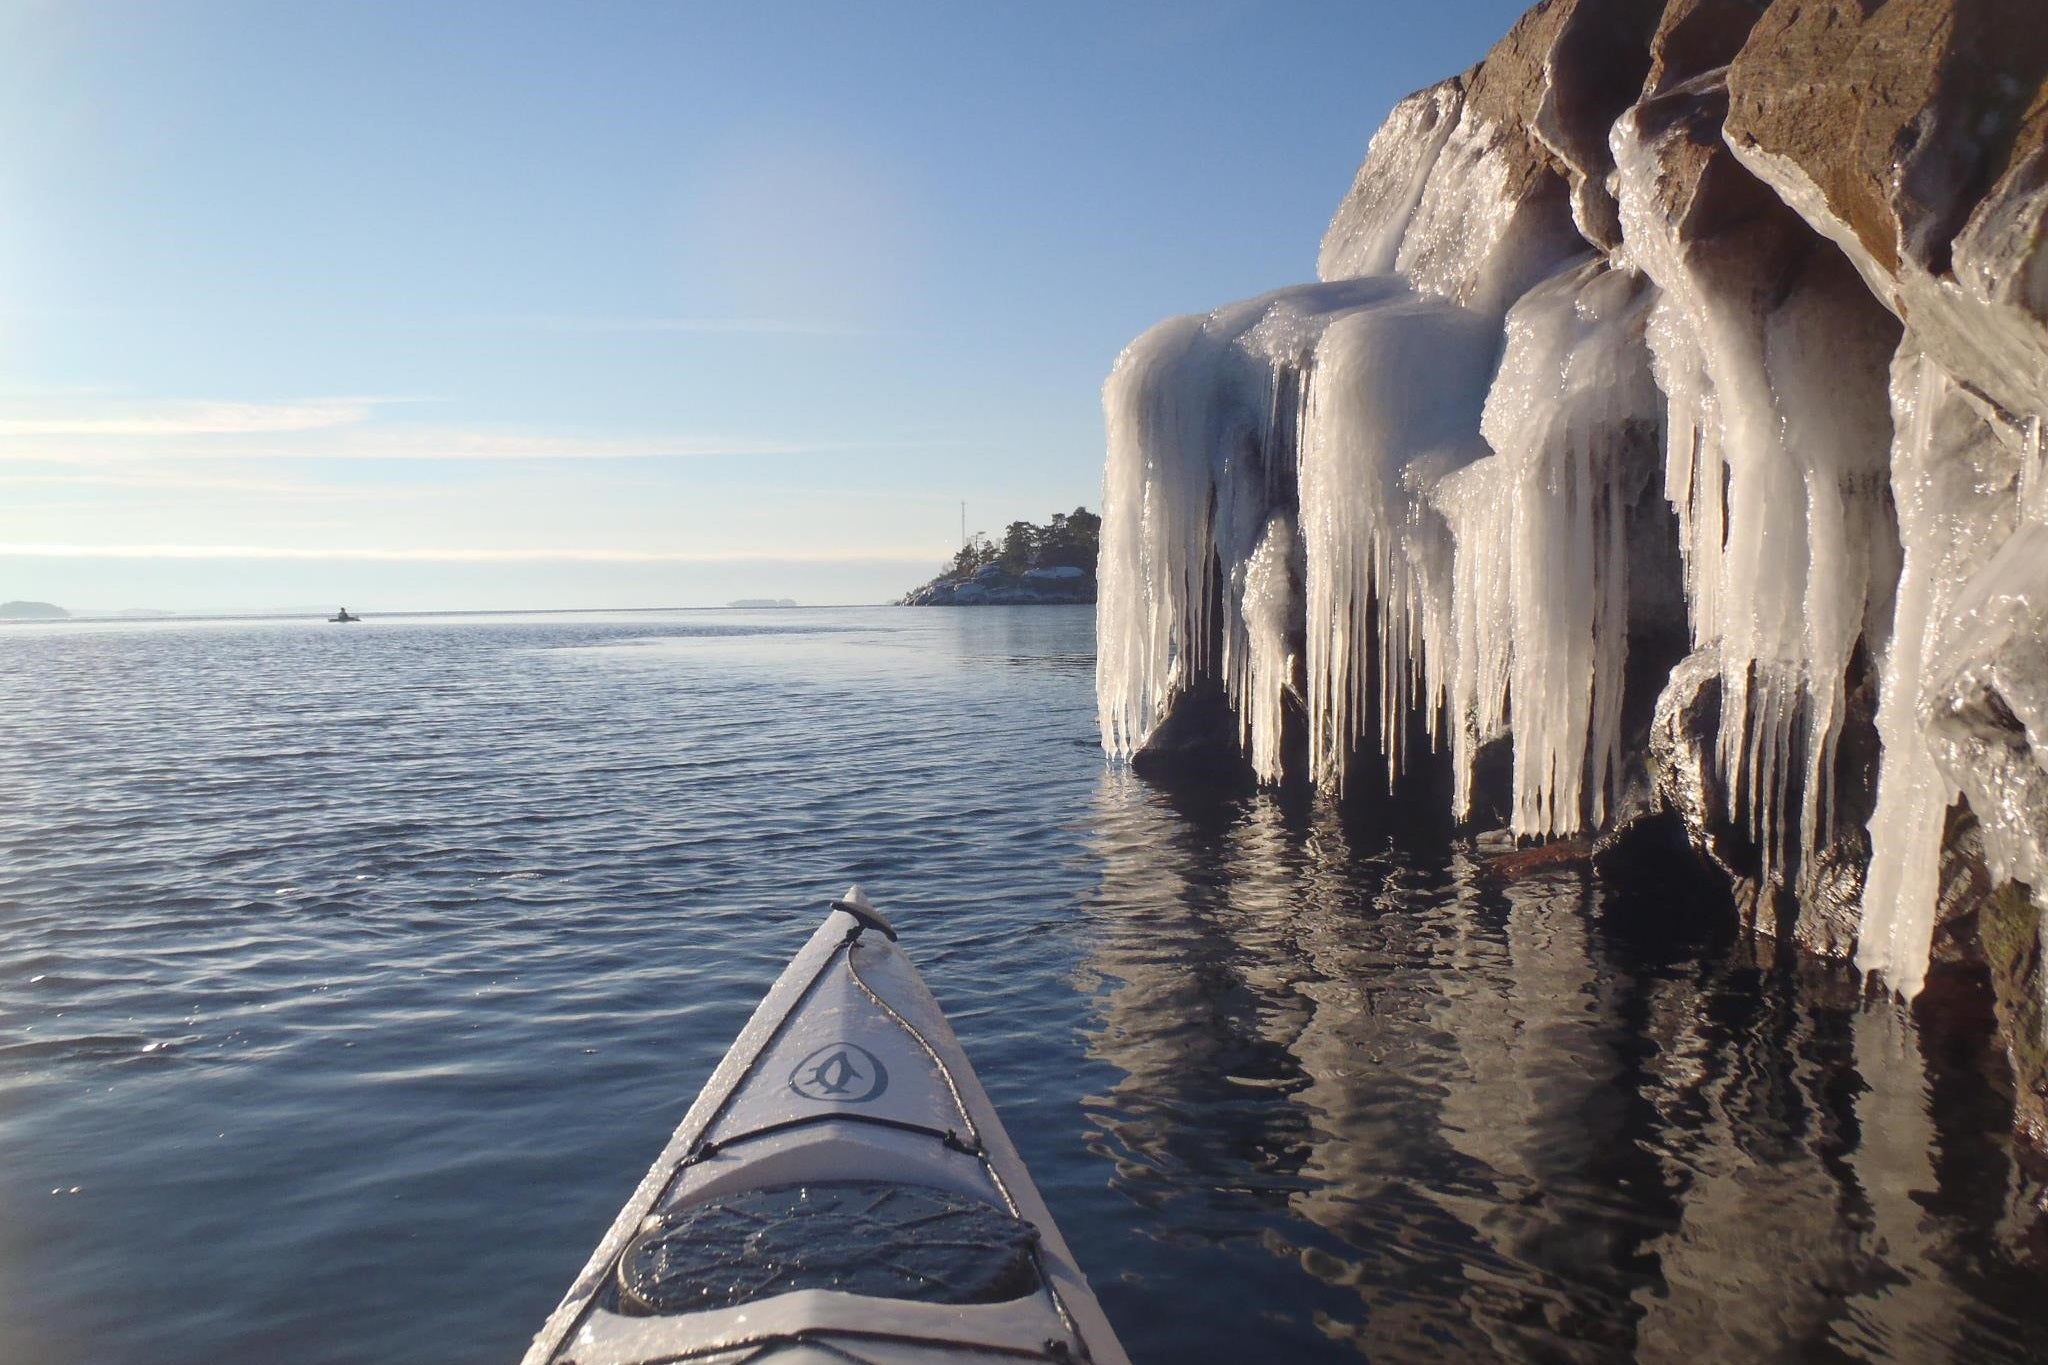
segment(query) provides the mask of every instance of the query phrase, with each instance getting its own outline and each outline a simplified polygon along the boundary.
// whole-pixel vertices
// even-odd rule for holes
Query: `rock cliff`
[[[1109,379],[1098,684],[1105,746],[1125,757],[1220,730],[1261,782],[1314,782],[1339,800],[1447,767],[1448,816],[1613,850],[1676,820],[1697,856],[1726,875],[1752,929],[1820,954],[1852,956],[1873,982],[1916,996],[1938,947],[1962,934],[1990,973],[2019,1084],[2021,1125],[2048,1135],[2039,963],[2048,863],[2048,479],[2040,434],[2048,403],[2048,28],[2036,0],[1548,0],[1528,12],[1478,66],[1401,101],[1377,133],[1322,239],[1316,281],[1157,326],[1127,348]]]

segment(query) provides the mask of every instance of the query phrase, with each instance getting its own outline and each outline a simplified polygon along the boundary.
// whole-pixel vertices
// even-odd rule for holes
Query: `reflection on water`
[[[1469,849],[1427,856],[1386,849],[1322,810],[1290,810],[1274,799],[1191,809],[1114,775],[1100,785],[1093,823],[1103,882],[1085,908],[1099,929],[1089,964],[1103,991],[1090,1050],[1121,1074],[1091,1105],[1120,1190],[1149,1213],[1140,1231],[1181,1247],[1236,1254],[1244,1296],[1192,1304],[1169,1337],[1188,1357],[1258,1299],[1293,1359],[1358,1348],[1375,1359],[2024,1359],[2039,1276],[2015,1257],[2038,1191],[2012,1170],[1999,1137],[1965,1104],[1956,1132],[1943,1132],[1910,1016],[1889,1004],[1860,1008],[1851,981],[1823,972],[1757,970],[1711,942],[1631,937],[1620,931],[1665,909],[1565,869],[1491,886]]]

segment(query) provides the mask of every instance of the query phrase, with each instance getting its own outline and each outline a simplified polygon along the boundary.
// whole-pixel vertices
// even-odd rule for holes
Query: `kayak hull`
[[[1043,1359],[1127,1365],[1127,1359],[935,1000],[883,922],[854,891],[836,907],[772,987],[527,1352],[527,1365],[641,1365],[652,1361],[903,1362]],[[1023,1225],[1032,1289],[1000,1302],[939,1302],[807,1286],[690,1311],[650,1311],[620,1288],[634,1241],[758,1191],[830,1191],[840,1182],[931,1192],[956,1207],[981,1209],[991,1221]],[[934,1250],[908,1232],[900,1256],[930,1265]],[[869,1260],[888,1265],[892,1249],[883,1244]]]

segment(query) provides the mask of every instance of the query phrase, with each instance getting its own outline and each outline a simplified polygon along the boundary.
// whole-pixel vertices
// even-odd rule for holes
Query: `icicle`
[[[1121,355],[1103,391],[1108,438],[1099,580],[1097,686],[1103,746],[1123,758],[1141,748],[1176,695],[1216,667],[1213,642],[1240,639],[1244,565],[1267,532],[1272,505],[1292,467],[1295,418],[1285,394],[1298,394],[1317,339],[1331,318],[1408,293],[1400,281],[1382,278],[1295,287],[1195,317],[1168,320],[1139,337]],[[1262,677],[1248,690],[1266,696],[1278,685]]]
[[[1240,627],[1227,644],[1226,678],[1231,702],[1240,724],[1240,739],[1261,782],[1276,783],[1282,779],[1283,702],[1294,671],[1288,636],[1300,607],[1293,588],[1296,572],[1296,539],[1292,519],[1282,512],[1273,516],[1258,547],[1242,569]]]
[[[1473,776],[1480,746],[1507,733],[1513,618],[1514,509],[1510,462],[1497,454],[1480,460],[1442,479],[1432,497],[1452,528],[1454,543],[1453,585],[1454,661],[1450,685],[1455,816],[1462,821],[1473,816]]]
[[[1511,825],[1517,834],[1544,836],[1570,832],[1601,821],[1618,794],[1621,689],[1627,654],[1628,561],[1627,510],[1653,473],[1642,461],[1661,406],[1643,339],[1652,292],[1636,277],[1591,262],[1569,268],[1525,296],[1507,316],[1507,350],[1486,402],[1482,431],[1497,453],[1446,479],[1436,495],[1457,540],[1454,595],[1459,653],[1452,691],[1459,813],[1470,814],[1472,764],[1477,745],[1506,731],[1506,696],[1513,698],[1514,798]]]
[[[2021,514],[2025,519],[2036,522],[2048,522],[2048,465],[2044,465],[2043,432],[2043,417],[2036,412],[2025,420],[2025,451],[2022,463],[2019,490]]]
[[[2042,802],[2038,759],[2001,764],[2016,755],[2002,736],[1989,760],[1978,749],[1980,707],[1966,705],[1981,673],[1995,672],[2007,711],[2036,709],[2048,723],[2048,699],[1998,663],[2014,646],[2039,651],[2048,633],[2048,528],[2023,523],[2023,505],[2039,447],[2032,422],[2017,424],[1960,385],[1917,349],[1911,336],[1892,369],[1896,432],[1891,479],[1906,554],[1884,666],[1877,724],[1882,746],[1876,808],[1869,822],[1873,855],[1865,887],[1857,964],[1910,999],[1924,980],[1937,911],[1946,814],[1968,782],[1994,876],[2048,879],[2048,868],[2034,867],[2027,830]]]
[[[1719,646],[1722,703],[1715,755],[1729,794],[1729,816],[1743,819],[1762,850],[1766,883],[1782,881],[1791,852],[1784,806],[1795,779],[1801,786],[1796,845],[1811,851],[1822,836],[1850,659],[1877,592],[1894,579],[1896,543],[1882,498],[1885,404],[1876,388],[1885,360],[1873,347],[1890,344],[1873,303],[1844,263],[1827,275],[1827,257],[1812,258],[1780,301],[1719,260],[1693,251],[1682,227],[1662,212],[1657,149],[1640,136],[1632,113],[1616,124],[1613,140],[1626,251],[1664,294],[1648,332],[1658,379],[1669,400],[1666,492],[1678,514],[1695,647]]]
[[[1406,717],[1419,707],[1432,722],[1443,699],[1456,637],[1449,594],[1452,548],[1449,530],[1426,494],[1445,473],[1485,453],[1476,426],[1499,338],[1489,317],[1437,300],[1407,296],[1340,316],[1325,332],[1318,347],[1301,442],[1300,496],[1307,561],[1308,702],[1312,770],[1318,782],[1342,786],[1350,752],[1367,733],[1362,722],[1370,715],[1392,779],[1400,770]],[[1377,655],[1379,692],[1368,698],[1369,662]]]
[[[1944,396],[1940,371],[1923,357],[1912,356],[1894,366],[1893,397],[1897,442],[1891,461],[1905,549],[1891,640],[1884,665],[1876,724],[1883,749],[1876,804],[1869,826],[1874,854],[1866,878],[1857,953],[1858,969],[1882,974],[1890,986],[1910,998],[1917,994],[1926,971],[1938,899],[1941,846],[1946,812],[1958,793],[1935,766],[1917,713],[1925,655],[1945,596],[1941,542],[1953,529],[1928,526],[1943,508],[1930,483],[1935,412]]]

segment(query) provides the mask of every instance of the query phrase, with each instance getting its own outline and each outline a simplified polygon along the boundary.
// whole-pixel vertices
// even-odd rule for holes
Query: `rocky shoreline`
[[[1158,325],[1127,348],[1104,390],[1110,436],[1102,553],[1100,702],[1107,745],[1159,778],[1301,786],[1470,829],[1503,827],[1525,843],[1726,890],[1726,913],[1760,944],[1859,970],[1864,988],[1899,992],[1928,1020],[1988,1009],[2009,1068],[2016,1130],[2048,1147],[2042,923],[2048,876],[2048,31],[2033,0],[1544,0],[1478,66],[1401,101],[1380,129],[1323,240],[1316,281]]]
[[[984,606],[1092,604],[1096,601],[1101,519],[1081,506],[1069,512],[1054,512],[1043,525],[1021,520],[1010,523],[998,543],[979,533],[966,535],[951,564],[932,580],[906,595],[899,604],[915,606]]]
[[[1031,569],[1015,575],[994,566],[986,566],[967,577],[942,576],[906,595],[899,604],[911,606],[981,606],[1094,604],[1098,598],[1095,576],[1077,568]]]

